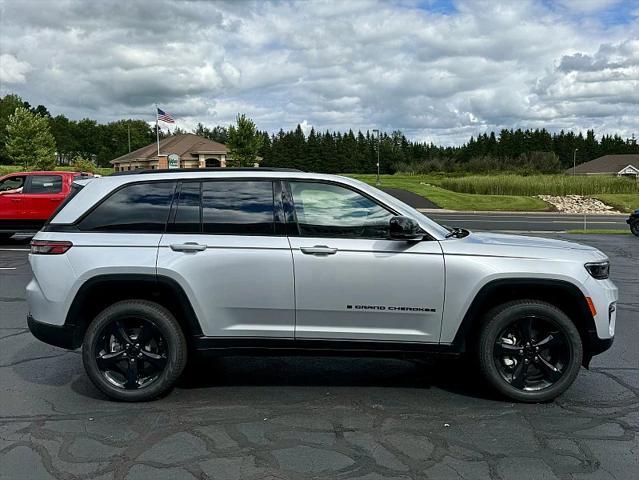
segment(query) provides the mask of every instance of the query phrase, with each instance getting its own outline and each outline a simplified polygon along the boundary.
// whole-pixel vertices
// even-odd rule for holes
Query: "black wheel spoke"
[[[550,348],[561,345],[562,342],[557,332],[553,332],[555,333],[551,333],[544,338],[538,341],[533,344],[535,347],[539,347],[541,349],[545,349]]]
[[[140,345],[142,349],[151,338],[152,331],[150,326],[143,322],[137,335],[136,343]]]
[[[537,364],[542,372],[543,372],[548,381],[552,383],[556,382],[562,376],[562,372],[542,357],[540,356]]]
[[[150,352],[142,350],[141,353],[141,359],[151,364],[155,369],[160,371],[163,370],[166,364],[167,360],[166,358],[160,355]]]
[[[126,378],[127,376],[126,382],[123,386],[127,389],[135,389],[139,387],[138,380],[139,377],[137,363],[134,359],[130,359],[128,363],[128,367],[126,373]]]
[[[528,317],[521,320],[519,325],[521,330],[522,340],[524,344],[532,341],[533,336],[532,325],[532,318]]]
[[[525,385],[525,382],[529,365],[520,360],[513,373],[511,384],[514,388],[523,389]]]
[[[113,325],[113,333],[119,341],[123,344],[133,344],[133,343],[120,321],[115,321]]]
[[[100,355],[96,357],[98,367],[102,370],[111,370],[115,368],[117,363],[123,359],[124,351],[118,351],[120,352],[107,353]]]
[[[505,355],[510,356],[516,356],[518,357],[524,354],[521,351],[521,347],[513,344],[509,344],[502,341],[495,344],[496,349],[495,353],[501,356]]]

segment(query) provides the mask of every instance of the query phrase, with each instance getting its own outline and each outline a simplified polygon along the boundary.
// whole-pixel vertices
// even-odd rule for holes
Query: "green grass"
[[[23,167],[11,165],[0,165],[0,175],[4,175],[10,173],[24,171]],[[96,168],[94,173],[99,174],[104,176],[112,174],[114,172],[114,168],[105,168],[99,167],[101,168]],[[55,170],[60,171],[73,171],[72,167],[56,167]]]
[[[494,175],[475,175],[453,178],[443,178],[437,183],[441,187],[455,192],[485,195],[521,195],[525,196],[538,195],[568,195],[572,194],[583,195],[616,194],[639,194],[639,183],[633,179],[622,177],[598,175],[594,176],[544,175],[533,175],[527,176],[511,174],[496,174]]]
[[[631,234],[630,230],[600,229],[589,229],[585,230],[581,229],[576,229],[572,230],[569,230],[565,233],[574,234],[614,234],[629,235]]]
[[[526,196],[492,195],[479,195],[453,192],[437,186],[446,178],[442,175],[397,175],[382,175],[381,180],[382,187],[399,188],[411,191],[428,199],[444,209],[474,211],[548,211],[553,209],[548,204],[537,198]],[[348,176],[365,182],[375,186],[376,176],[367,174],[353,174]]]
[[[614,194],[592,195],[596,198],[622,212],[632,212],[639,207],[639,193],[634,194]]]

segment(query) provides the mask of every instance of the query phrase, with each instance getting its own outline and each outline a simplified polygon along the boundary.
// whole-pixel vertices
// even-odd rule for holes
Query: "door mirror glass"
[[[405,240],[421,240],[423,237],[423,233],[418,223],[412,218],[401,216],[395,216],[390,219],[390,236],[392,239]]]

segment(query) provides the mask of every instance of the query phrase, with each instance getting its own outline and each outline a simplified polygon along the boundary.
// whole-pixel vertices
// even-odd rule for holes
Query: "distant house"
[[[123,171],[139,169],[193,168],[220,167],[226,167],[226,158],[229,151],[225,145],[194,134],[187,133],[170,136],[160,141],[160,152],[159,156],[156,142],[126,154],[111,161],[116,171]]]
[[[603,175],[634,176],[639,176],[639,154],[620,154],[618,155],[606,155],[576,166],[574,173],[580,175]],[[565,173],[573,174],[573,168],[569,168]]]

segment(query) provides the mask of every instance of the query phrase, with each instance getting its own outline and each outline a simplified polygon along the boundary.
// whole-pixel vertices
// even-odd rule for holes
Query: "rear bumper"
[[[47,323],[39,322],[30,315],[27,315],[27,321],[28,327],[32,334],[39,340],[48,344],[70,350],[74,350],[80,346],[81,342],[78,337],[78,329],[73,325],[52,325]]]

